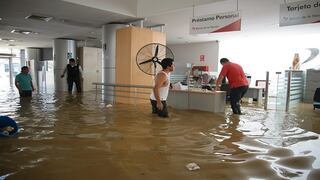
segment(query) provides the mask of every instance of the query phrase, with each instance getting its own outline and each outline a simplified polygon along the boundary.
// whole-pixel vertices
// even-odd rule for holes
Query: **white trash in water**
[[[253,98],[248,98],[248,103],[251,104],[253,103]]]
[[[186,165],[186,168],[191,171],[197,170],[201,168],[195,163],[190,163]]]
[[[105,106],[108,108],[113,107],[111,106],[113,105],[109,104]]]

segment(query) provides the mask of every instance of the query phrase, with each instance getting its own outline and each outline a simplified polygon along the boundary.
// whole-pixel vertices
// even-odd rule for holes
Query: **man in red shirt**
[[[221,61],[220,62],[223,66],[218,78],[216,82],[216,90],[220,90],[221,83],[223,78],[227,77],[230,87],[230,101],[232,110],[234,114],[242,114],[240,108],[240,101],[241,99],[247,91],[248,89],[248,82],[245,74],[241,66],[235,63],[230,62],[227,58],[223,58],[219,60]]]

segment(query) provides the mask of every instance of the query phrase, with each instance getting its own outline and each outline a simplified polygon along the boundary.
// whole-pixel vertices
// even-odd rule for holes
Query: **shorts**
[[[163,105],[163,109],[161,110],[160,111],[157,107],[157,101],[155,100],[151,100],[150,98],[150,100],[152,107],[152,113],[154,114],[158,114],[158,116],[163,117],[169,117],[167,107],[166,101],[161,101]]]

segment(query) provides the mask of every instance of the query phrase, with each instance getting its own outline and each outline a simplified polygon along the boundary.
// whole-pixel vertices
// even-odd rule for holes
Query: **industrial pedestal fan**
[[[153,75],[154,76],[160,69],[161,71],[161,63],[162,59],[166,58],[170,58],[174,59],[174,56],[171,50],[166,46],[162,44],[158,43],[151,43],[142,47],[138,52],[136,56],[136,63],[140,70],[149,75]]]

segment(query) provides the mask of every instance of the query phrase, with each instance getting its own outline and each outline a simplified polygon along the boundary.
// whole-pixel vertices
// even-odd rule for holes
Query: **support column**
[[[75,40],[63,39],[54,39],[53,45],[53,49],[54,69],[54,79],[55,91],[67,91],[67,83],[66,76],[63,78],[60,77],[67,64],[69,59],[72,58],[76,59],[76,42]]]
[[[40,63],[41,53],[41,49],[37,48],[27,48],[27,57],[28,65],[30,70],[29,74],[30,73],[32,77],[33,86],[34,85],[37,90],[39,86],[38,75],[39,67],[42,67],[38,64]]]
[[[26,65],[26,55],[25,57],[26,52],[25,49],[20,49],[20,65],[21,67]]]
[[[127,26],[126,25],[120,24],[108,24],[103,26],[102,33],[102,46],[103,50],[102,57],[103,55],[102,68],[102,82],[104,83],[111,84],[115,84],[115,72],[116,66],[115,68],[116,56],[115,58],[116,50],[116,33],[117,29],[123,28]],[[104,88],[103,86],[103,94],[107,94],[102,98],[108,103],[114,103],[114,88],[109,86],[105,86]]]
[[[13,87],[13,70],[12,61],[12,57],[10,57],[9,60],[9,74],[10,86]]]

